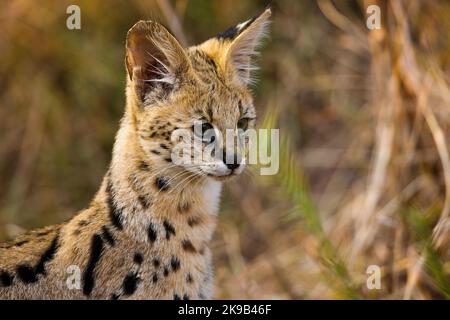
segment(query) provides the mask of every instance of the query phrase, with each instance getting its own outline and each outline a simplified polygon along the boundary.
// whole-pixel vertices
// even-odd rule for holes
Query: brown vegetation
[[[450,141],[450,29],[448,1],[296,1],[280,0],[274,2],[272,31],[261,57],[260,81],[255,89],[261,127],[281,128],[282,140],[280,174],[261,178],[256,168],[227,186],[214,245],[217,298],[270,299],[336,298],[415,299],[450,298]],[[12,237],[23,230],[63,221],[88,204],[108,165],[114,135],[123,109],[125,76],[124,63],[124,40],[127,29],[138,19],[153,19],[164,22],[182,42],[189,44],[199,42],[263,9],[266,2],[252,1],[78,1],[82,14],[82,30],[69,31],[65,26],[66,8],[72,2],[28,1],[19,0],[3,3],[0,15],[0,120],[1,143],[0,151],[0,240]],[[381,8],[382,26],[381,30],[368,30],[365,25],[366,6],[377,3]],[[382,269],[382,290],[368,290],[366,268],[375,264]]]

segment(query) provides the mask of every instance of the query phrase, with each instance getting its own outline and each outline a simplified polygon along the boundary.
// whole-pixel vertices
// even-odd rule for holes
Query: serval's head
[[[219,180],[241,173],[245,165],[244,151],[246,143],[242,132],[254,126],[256,115],[249,86],[252,82],[251,72],[256,68],[251,62],[265,34],[271,13],[268,8],[261,15],[239,24],[197,46],[185,48],[160,24],[150,21],[139,21],[128,32],[126,44],[126,66],[128,74],[127,87],[127,103],[131,121],[138,135],[139,144],[145,155],[154,163],[164,164],[165,169],[177,168],[198,175],[209,176]]]

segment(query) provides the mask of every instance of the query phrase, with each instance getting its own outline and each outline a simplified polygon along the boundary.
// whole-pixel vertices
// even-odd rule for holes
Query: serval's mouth
[[[236,170],[231,170],[229,173],[225,174],[218,175],[210,173],[205,174],[209,177],[214,179],[218,181],[223,181],[231,179],[234,177],[238,176],[241,173],[236,172]]]

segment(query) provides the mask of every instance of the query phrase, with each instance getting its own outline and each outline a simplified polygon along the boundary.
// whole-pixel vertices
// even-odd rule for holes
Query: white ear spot
[[[239,30],[239,35],[232,41],[227,53],[228,57],[228,60],[234,68],[236,72],[239,81],[247,85],[253,83],[255,79],[251,77],[253,72],[259,68],[252,63],[252,58],[258,54],[258,49],[263,39],[268,34],[268,26],[270,22],[271,11],[268,9],[255,19],[251,19],[236,26]]]

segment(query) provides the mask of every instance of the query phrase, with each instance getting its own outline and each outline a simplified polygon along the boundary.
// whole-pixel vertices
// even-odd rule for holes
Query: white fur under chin
[[[204,197],[205,205],[208,212],[212,214],[217,215],[219,207],[220,202],[220,198],[222,186],[222,182],[218,181],[215,180],[211,178],[207,178],[205,184],[204,182],[202,193],[203,191]]]

